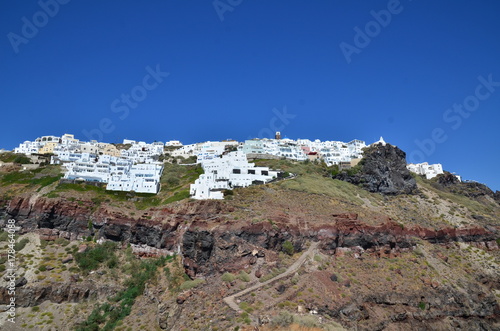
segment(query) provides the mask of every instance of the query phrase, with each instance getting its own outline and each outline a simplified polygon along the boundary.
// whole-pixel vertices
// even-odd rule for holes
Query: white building
[[[23,143],[21,143],[18,147],[14,148],[14,153],[20,153],[28,155],[32,154],[37,153],[40,148],[42,145],[38,142],[26,141]]]
[[[58,155],[51,158],[51,164],[61,164],[66,168],[65,179],[107,183],[106,189],[118,191],[132,191],[140,193],[158,193],[160,189],[160,179],[163,169],[162,163],[134,164],[133,160],[124,158],[107,155],[100,155],[85,153],[62,152]]]
[[[407,169],[412,172],[416,173],[420,175],[425,175],[427,179],[431,179],[435,177],[439,174],[443,174],[443,169],[441,164],[434,164],[430,165],[426,162],[422,163],[416,164],[409,164],[407,165]]]
[[[167,147],[182,147],[183,145],[180,141],[176,140],[172,140],[165,143],[166,148]]]
[[[159,157],[163,154],[163,150],[164,144],[161,142],[146,143],[141,141],[137,142],[133,140],[124,139],[122,144],[129,144],[132,146],[130,148],[121,150],[121,156],[131,160],[135,163],[153,163],[157,162]]]
[[[124,191],[132,191],[140,193],[158,193],[160,189],[160,178],[163,171],[163,165],[159,164],[137,164],[123,167],[117,167],[115,172],[112,172],[106,188],[107,190]]]
[[[231,189],[238,187],[246,187],[255,184],[259,184],[268,182],[273,179],[278,177],[279,171],[271,170],[267,167],[256,167],[255,164],[248,162],[245,154],[240,151],[235,151],[222,156],[222,157],[203,161],[202,166],[205,173],[201,175],[190,187],[190,193],[193,198],[198,199],[223,199],[222,190]]]
[[[203,143],[199,143],[187,145],[185,145],[171,152],[172,157],[177,157],[181,156],[187,158],[187,157],[196,156],[197,158],[197,162],[199,163],[203,161],[218,157],[223,154],[227,147],[235,147],[240,144],[236,141],[231,140],[229,141],[208,141]]]

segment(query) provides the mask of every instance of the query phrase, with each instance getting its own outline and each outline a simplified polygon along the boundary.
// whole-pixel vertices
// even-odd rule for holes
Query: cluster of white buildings
[[[113,144],[98,142],[94,140],[88,142],[75,139],[73,134],[65,134],[61,137],[55,136],[46,136],[40,137],[32,141],[26,141],[22,143],[14,149],[14,153],[22,153],[27,155],[36,154],[51,154],[58,156],[67,153],[85,153],[99,155],[107,155],[126,158],[131,160],[136,163],[149,163],[157,161],[159,156],[163,154],[164,143],[160,142],[146,143],[146,142],[123,139],[124,148],[118,148]]]
[[[222,190],[248,186],[254,183],[265,183],[277,177],[279,172],[263,167],[257,167],[246,160],[249,153],[254,156],[265,155],[299,161],[322,159],[330,166],[362,157],[362,148],[366,146],[365,141],[355,140],[347,143],[339,141],[326,141],[302,139],[282,139],[278,131],[275,139],[261,139],[247,140],[242,143],[234,140],[214,141],[184,145],[179,141],[173,140],[166,143],[159,142],[149,143],[125,139],[122,146],[94,141],[87,142],[76,139],[70,133],[62,136],[42,136],[33,141],[24,141],[13,152],[28,154],[52,154],[51,163],[63,165],[66,170],[65,179],[107,183],[107,190],[131,191],[149,193],[157,193],[160,188],[160,178],[163,168],[162,163],[157,161],[164,152],[164,147],[168,148],[171,157],[188,157],[195,156],[205,172],[191,187],[192,196],[197,199],[222,198]]]
[[[294,140],[288,139],[262,139],[258,140],[247,140],[237,148],[246,154],[264,154],[298,161],[313,160],[318,159],[322,160],[329,166],[339,164],[343,162],[349,162],[353,159],[361,158],[362,154],[362,150],[366,145],[365,141],[357,140],[353,140],[349,142],[333,141],[326,141],[303,139]]]
[[[302,139],[295,140],[289,139],[266,139],[257,139],[247,140],[242,143],[233,140],[199,143],[195,144],[185,145],[171,152],[172,157],[180,156],[185,157],[196,156],[198,163],[215,158],[220,157],[223,153],[229,149],[238,150],[245,154],[273,156],[277,158],[284,158],[297,161],[302,161],[320,159],[325,161],[329,166],[343,162],[349,162],[362,156],[362,149],[367,146],[364,141],[358,140],[353,140],[349,142],[333,141],[326,141]]]
[[[106,190],[123,191],[132,191],[140,193],[158,193],[160,189],[160,178],[163,170],[163,166],[160,162],[155,162],[137,164],[132,160],[120,157],[105,155],[98,155],[86,153],[63,153],[56,157],[52,155],[51,164],[61,164],[66,170],[64,177],[65,179],[81,181],[107,183]]]
[[[278,177],[281,171],[271,170],[267,167],[258,167],[254,164],[247,161],[246,154],[240,151],[234,151],[219,157],[203,160],[201,162],[204,172],[190,187],[190,193],[193,199],[223,199],[223,190],[232,189],[238,187],[246,187],[255,184],[261,184],[266,183]]]
[[[240,142],[233,140],[226,140],[224,141],[211,141],[186,145],[173,145],[169,144],[169,146],[180,147],[177,149],[172,151],[171,154],[172,157],[177,157],[181,156],[186,158],[193,156],[197,157],[197,163],[219,157],[228,149],[232,148],[236,149]]]
[[[160,189],[160,179],[163,169],[163,164],[157,160],[163,153],[164,144],[160,142],[148,143],[125,139],[123,143],[123,148],[117,149],[116,145],[94,141],[86,142],[76,139],[70,134],[65,134],[61,137],[53,136],[42,136],[33,141],[26,141],[14,149],[14,153],[35,154],[51,154],[51,164],[61,164],[66,170],[64,179],[106,183],[106,190],[127,191],[134,191],[140,193],[157,193]]]
[[[280,172],[264,167],[258,167],[247,161],[247,156],[254,158],[262,157],[281,158],[297,161],[322,160],[328,165],[351,166],[362,158],[363,148],[367,146],[365,142],[356,139],[349,142],[300,139],[294,140],[286,138],[281,139],[281,134],[277,131],[275,139],[257,139],[247,140],[241,143],[235,140],[213,141],[184,145],[179,141],[173,140],[166,143],[158,142],[149,143],[125,139],[120,146],[96,141],[85,142],[74,138],[74,135],[68,134],[61,136],[42,136],[33,141],[25,141],[14,149],[14,153],[35,154],[51,154],[51,163],[62,165],[66,170],[64,178],[72,180],[80,180],[105,183],[108,190],[131,191],[146,193],[157,193],[160,189],[160,179],[163,169],[163,164],[157,160],[167,151],[171,157],[190,157],[195,156],[205,171],[190,188],[191,196],[196,199],[223,199],[222,191],[238,187],[244,187],[257,183],[266,183],[279,176]],[[425,162],[418,164],[407,164],[408,169],[429,179],[443,173],[442,164],[429,164]],[[376,143],[386,144],[382,137]]]

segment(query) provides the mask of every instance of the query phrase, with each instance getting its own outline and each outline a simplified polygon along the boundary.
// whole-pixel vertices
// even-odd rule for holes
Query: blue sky
[[[0,105],[1,113],[0,148],[12,149],[19,143],[42,135],[72,133],[81,139],[102,137],[106,142],[119,142],[124,138],[149,141],[178,139],[184,143],[231,138],[241,140],[251,137],[266,137],[278,127],[286,137],[349,141],[356,138],[371,143],[381,137],[407,151],[409,161],[441,162],[445,169],[485,183],[495,190],[500,190],[499,168],[500,116],[500,1],[427,1],[423,0],[379,1],[267,1],[231,0],[209,1],[113,1],[43,0],[38,1],[1,1],[0,6]]]

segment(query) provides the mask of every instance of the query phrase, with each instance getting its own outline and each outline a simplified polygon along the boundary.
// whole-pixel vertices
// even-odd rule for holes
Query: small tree
[[[290,255],[290,256],[294,254],[294,247],[292,243],[288,240],[286,240],[282,245],[282,249],[286,254]]]

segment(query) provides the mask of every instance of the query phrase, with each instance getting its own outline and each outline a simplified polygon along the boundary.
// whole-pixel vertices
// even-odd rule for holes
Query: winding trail
[[[256,284],[248,288],[234,294],[226,297],[222,300],[231,308],[237,312],[241,312],[241,311],[238,305],[235,301],[235,298],[239,297],[256,290],[273,282],[280,279],[288,276],[296,272],[302,265],[306,260],[315,250],[319,244],[319,242],[313,242],[307,250],[284,272],[262,283]]]

